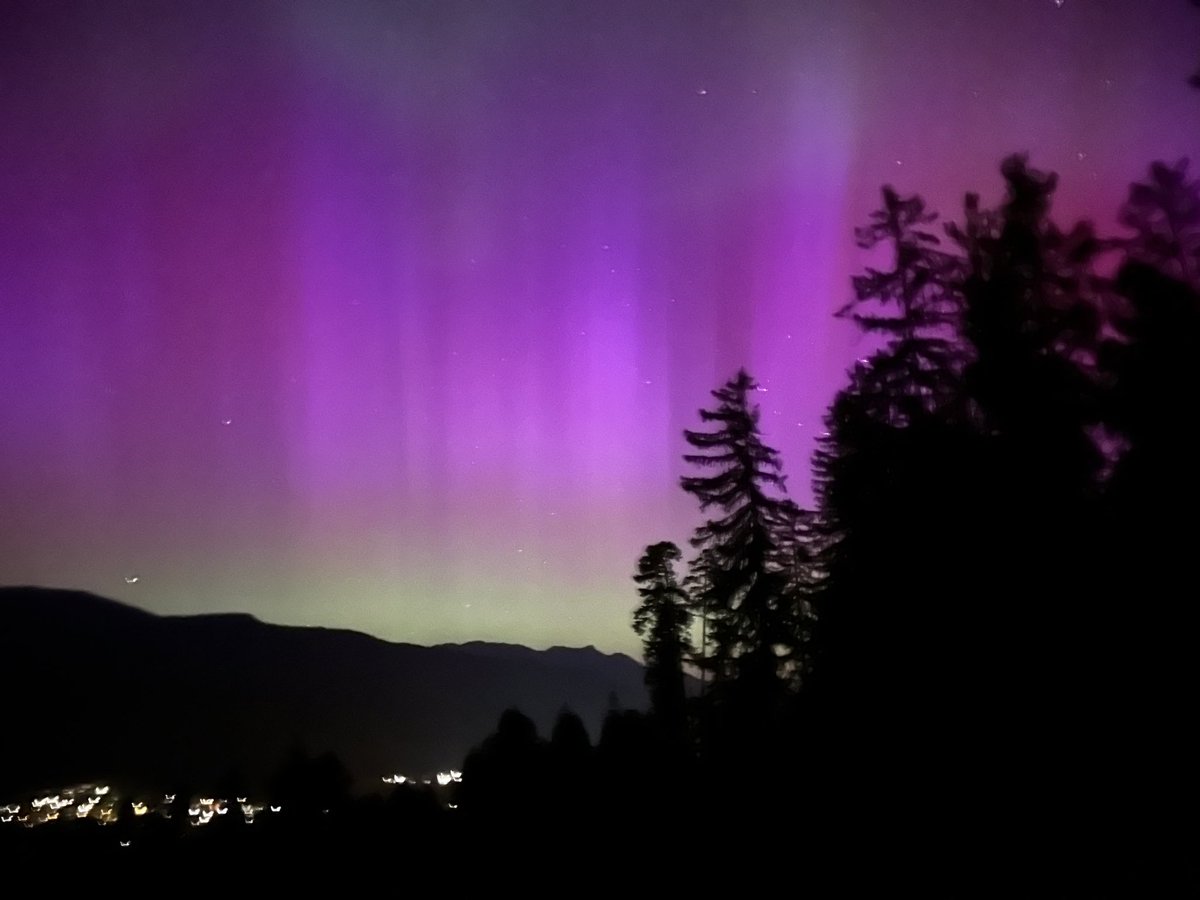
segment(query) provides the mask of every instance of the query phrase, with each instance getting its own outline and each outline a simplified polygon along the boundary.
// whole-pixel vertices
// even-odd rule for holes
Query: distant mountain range
[[[479,642],[429,647],[391,643],[352,631],[271,625],[242,614],[162,617],[87,593],[39,588],[0,588],[0,662],[8,676],[0,694],[0,801],[13,791],[102,778],[150,786],[208,785],[234,771],[251,785],[262,785],[291,749],[337,753],[363,789],[371,789],[385,772],[418,775],[460,766],[467,752],[494,730],[501,712],[513,705],[532,717],[546,736],[560,708],[569,707],[581,716],[595,740],[614,695],[621,707],[644,708],[647,702],[641,664],[624,655],[561,647],[538,651],[521,646]]]

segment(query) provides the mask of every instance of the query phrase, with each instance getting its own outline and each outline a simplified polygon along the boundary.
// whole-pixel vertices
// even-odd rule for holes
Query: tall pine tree
[[[1176,810],[1195,808],[1200,791],[1195,761],[1200,750],[1190,712],[1195,709],[1200,671],[1195,645],[1200,613],[1188,587],[1195,581],[1196,511],[1200,506],[1200,476],[1194,463],[1200,435],[1200,261],[1200,182],[1187,178],[1186,160],[1171,166],[1155,162],[1145,183],[1134,184],[1120,214],[1122,223],[1134,230],[1133,238],[1122,242],[1129,258],[1115,278],[1121,302],[1113,319],[1114,332],[1101,358],[1106,381],[1105,424],[1109,434],[1119,437],[1120,449],[1106,485],[1105,552],[1101,561],[1104,590],[1090,600],[1104,629],[1097,629],[1107,660],[1121,659],[1121,666],[1093,667],[1103,675],[1109,766],[1138,774],[1121,780],[1112,795],[1113,818],[1121,822],[1160,823],[1166,827],[1139,827],[1130,842],[1146,854],[1189,852],[1162,806],[1166,797]]]
[[[766,709],[794,677],[800,626],[789,585],[786,529],[791,527],[789,508],[778,495],[786,490],[778,453],[761,441],[758,407],[751,401],[758,384],[744,369],[713,393],[717,406],[699,411],[702,421],[715,425],[714,431],[685,431],[685,438],[698,452],[684,455],[685,462],[707,470],[706,474],[682,477],[681,486],[698,499],[702,510],[717,509],[722,513],[698,528],[691,541],[704,558],[708,650],[697,662],[712,675],[713,689],[723,698],[736,694],[742,706]]]
[[[633,625],[635,632],[643,638],[646,681],[655,715],[666,731],[673,735],[683,735],[685,722],[685,698],[683,664],[692,651],[689,635],[692,617],[688,594],[679,584],[674,566],[682,556],[679,549],[673,542],[660,542],[647,547],[638,564],[634,580],[637,584],[641,602],[634,614]]]
[[[962,301],[954,280],[960,262],[940,248],[940,238],[927,228],[938,218],[917,195],[902,197],[890,186],[882,187],[882,206],[871,214],[869,224],[854,230],[858,246],[868,251],[884,246],[892,259],[890,269],[869,268],[852,279],[854,298],[837,315],[851,317],[866,333],[884,338],[884,346],[870,359],[869,378],[859,388],[875,402],[871,414],[893,425],[905,425],[942,407],[954,393],[954,382],[962,364],[958,332]]]
[[[1171,165],[1161,162],[1152,163],[1147,181],[1132,184],[1129,196],[1119,212],[1121,223],[1132,229],[1134,234],[1125,244],[1129,259],[1153,267],[1163,274],[1183,282],[1195,290],[1200,290],[1200,188],[1197,181],[1188,178],[1188,159],[1182,159]]]

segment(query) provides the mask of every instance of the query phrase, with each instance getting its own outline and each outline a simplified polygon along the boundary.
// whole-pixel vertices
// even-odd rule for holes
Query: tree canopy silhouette
[[[685,696],[683,663],[692,652],[690,637],[692,617],[687,592],[679,585],[674,566],[682,556],[679,549],[673,542],[659,542],[646,548],[634,577],[642,601],[633,614],[633,628],[643,639],[646,681],[655,715],[666,729],[672,733],[683,734],[685,727]]]
[[[962,300],[952,281],[959,261],[940,248],[940,238],[926,227],[936,221],[936,214],[928,210],[920,196],[901,197],[890,185],[882,189],[882,206],[871,214],[869,224],[854,230],[858,246],[868,251],[885,245],[893,261],[890,269],[869,268],[852,279],[854,299],[837,313],[852,318],[866,333],[883,336],[886,346],[871,359],[869,382],[862,384],[884,408],[874,411],[894,425],[910,421],[944,404],[961,367],[960,348],[956,341]]]
[[[696,662],[711,675],[718,702],[732,698],[744,711],[753,706],[765,713],[780,695],[795,686],[798,674],[800,616],[789,588],[787,548],[793,531],[792,508],[781,497],[786,485],[777,451],[764,444],[759,429],[759,412],[751,397],[759,386],[744,369],[713,393],[716,407],[699,411],[702,421],[713,424],[713,431],[685,431],[685,439],[698,451],[684,456],[686,462],[706,470],[706,474],[682,477],[681,486],[699,500],[702,511],[715,508],[723,514],[698,527],[690,543],[699,550],[703,561],[705,586],[700,610],[710,642]]]
[[[1161,162],[1152,163],[1147,181],[1134,183],[1119,215],[1120,222],[1135,233],[1123,244],[1129,260],[1143,263],[1196,289],[1200,288],[1200,191],[1195,180],[1188,179],[1189,160],[1184,158],[1171,165]]]

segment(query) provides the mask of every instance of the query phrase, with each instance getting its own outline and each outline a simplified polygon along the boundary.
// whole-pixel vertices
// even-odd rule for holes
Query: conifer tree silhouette
[[[798,649],[799,618],[787,590],[784,530],[789,527],[788,508],[778,495],[786,489],[777,452],[762,441],[758,425],[759,413],[751,398],[758,385],[744,369],[713,393],[717,406],[699,411],[702,421],[716,425],[712,432],[685,430],[685,438],[698,452],[684,455],[686,463],[710,470],[709,474],[682,477],[682,488],[699,499],[702,511],[715,507],[724,514],[699,526],[690,542],[704,555],[708,605],[705,609],[710,649],[696,661],[712,675],[714,692],[733,688],[744,708],[755,707],[764,712],[788,686]]]
[[[646,680],[654,713],[664,729],[674,735],[683,736],[686,721],[683,663],[692,652],[689,634],[692,617],[687,592],[679,585],[674,566],[682,556],[679,549],[673,542],[660,542],[646,547],[634,577],[642,601],[634,613],[633,628],[643,639]]]
[[[961,585],[971,564],[964,538],[972,532],[974,445],[963,378],[968,359],[963,334],[963,258],[944,249],[929,227],[937,219],[919,196],[901,197],[893,188],[883,187],[881,206],[855,235],[861,248],[890,250],[890,269],[869,268],[853,280],[854,298],[838,315],[851,316],[867,333],[883,338],[882,346],[850,368],[847,385],[835,396],[813,459],[814,486],[820,513],[808,523],[815,536],[815,644],[812,682],[826,731],[841,733],[852,746],[837,748],[832,764],[842,767],[848,779],[865,783],[866,771],[883,763],[875,751],[881,739],[903,731],[915,741],[929,741],[972,678],[965,672],[972,650]],[[887,763],[901,769],[930,755],[919,747],[895,746]],[[981,234],[991,227],[981,212],[971,224]]]
[[[1185,710],[1195,709],[1200,673],[1194,638],[1200,625],[1200,613],[1184,587],[1194,581],[1195,511],[1200,505],[1200,477],[1195,464],[1195,449],[1200,441],[1200,368],[1200,291],[1180,278],[1184,270],[1175,254],[1149,255],[1138,236],[1115,282],[1124,304],[1114,321],[1119,334],[1106,345],[1102,360],[1108,386],[1105,422],[1110,434],[1120,437],[1120,452],[1106,486],[1104,553],[1099,565],[1105,580],[1093,603],[1107,628],[1098,631],[1105,660],[1122,659],[1119,670],[1100,664],[1093,668],[1104,676],[1106,722],[1112,722],[1104,758],[1125,773],[1110,792],[1112,817],[1120,822],[1143,821],[1146,827],[1120,832],[1147,872],[1161,872],[1166,857],[1190,853],[1177,829],[1166,824],[1177,820],[1177,812],[1200,803],[1200,783],[1194,763],[1200,746]],[[1175,186],[1195,193],[1197,183],[1177,181]],[[1144,185],[1133,185],[1132,194],[1145,196]]]
[[[1196,289],[1200,289],[1200,182],[1188,177],[1189,161],[1185,158],[1172,165],[1159,161],[1152,164],[1146,181],[1132,184],[1130,193],[1119,214],[1120,222],[1135,232],[1123,245],[1130,260],[1143,263]]]
[[[854,299],[837,313],[852,318],[865,332],[883,337],[886,345],[870,359],[870,389],[883,409],[872,410],[893,425],[901,425],[937,409],[952,391],[952,382],[961,367],[961,350],[956,340],[962,300],[954,281],[959,261],[940,248],[940,238],[926,227],[938,218],[917,195],[902,197],[890,186],[882,187],[882,206],[871,214],[869,224],[854,230],[859,247],[868,251],[885,244],[892,257],[892,268],[884,270],[868,267],[864,273],[853,277]]]

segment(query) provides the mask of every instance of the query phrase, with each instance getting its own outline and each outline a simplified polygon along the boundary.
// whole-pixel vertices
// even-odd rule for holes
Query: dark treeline
[[[691,537],[690,561],[669,541],[648,545],[634,575],[641,599],[633,625],[644,640],[652,713],[613,715],[609,727],[625,729],[624,760],[595,765],[577,735],[572,766],[558,736],[542,749],[526,723],[505,722],[467,772],[464,812],[484,815],[516,804],[517,772],[541,753],[573,810],[632,800],[680,834],[790,835],[797,852],[811,861],[886,859],[980,878],[1048,870],[1130,887],[1180,875],[1179,862],[1194,858],[1197,746],[1192,734],[1197,680],[1193,560],[1200,481],[1195,461],[1200,395],[1200,186],[1184,162],[1154,164],[1120,209],[1121,236],[1102,236],[1086,221],[1062,226],[1051,217],[1057,179],[1014,155],[1001,165],[1005,196],[995,208],[968,194],[959,221],[942,226],[920,198],[883,188],[880,207],[856,233],[859,245],[890,264],[854,277],[851,302],[840,312],[877,340],[875,352],[855,365],[831,406],[813,463],[815,508],[806,511],[787,499],[781,462],[760,434],[753,377],[743,370],[717,389],[689,443],[683,486],[707,517]],[[702,687],[685,701],[684,678],[689,668]],[[660,773],[652,784],[635,773]]]

